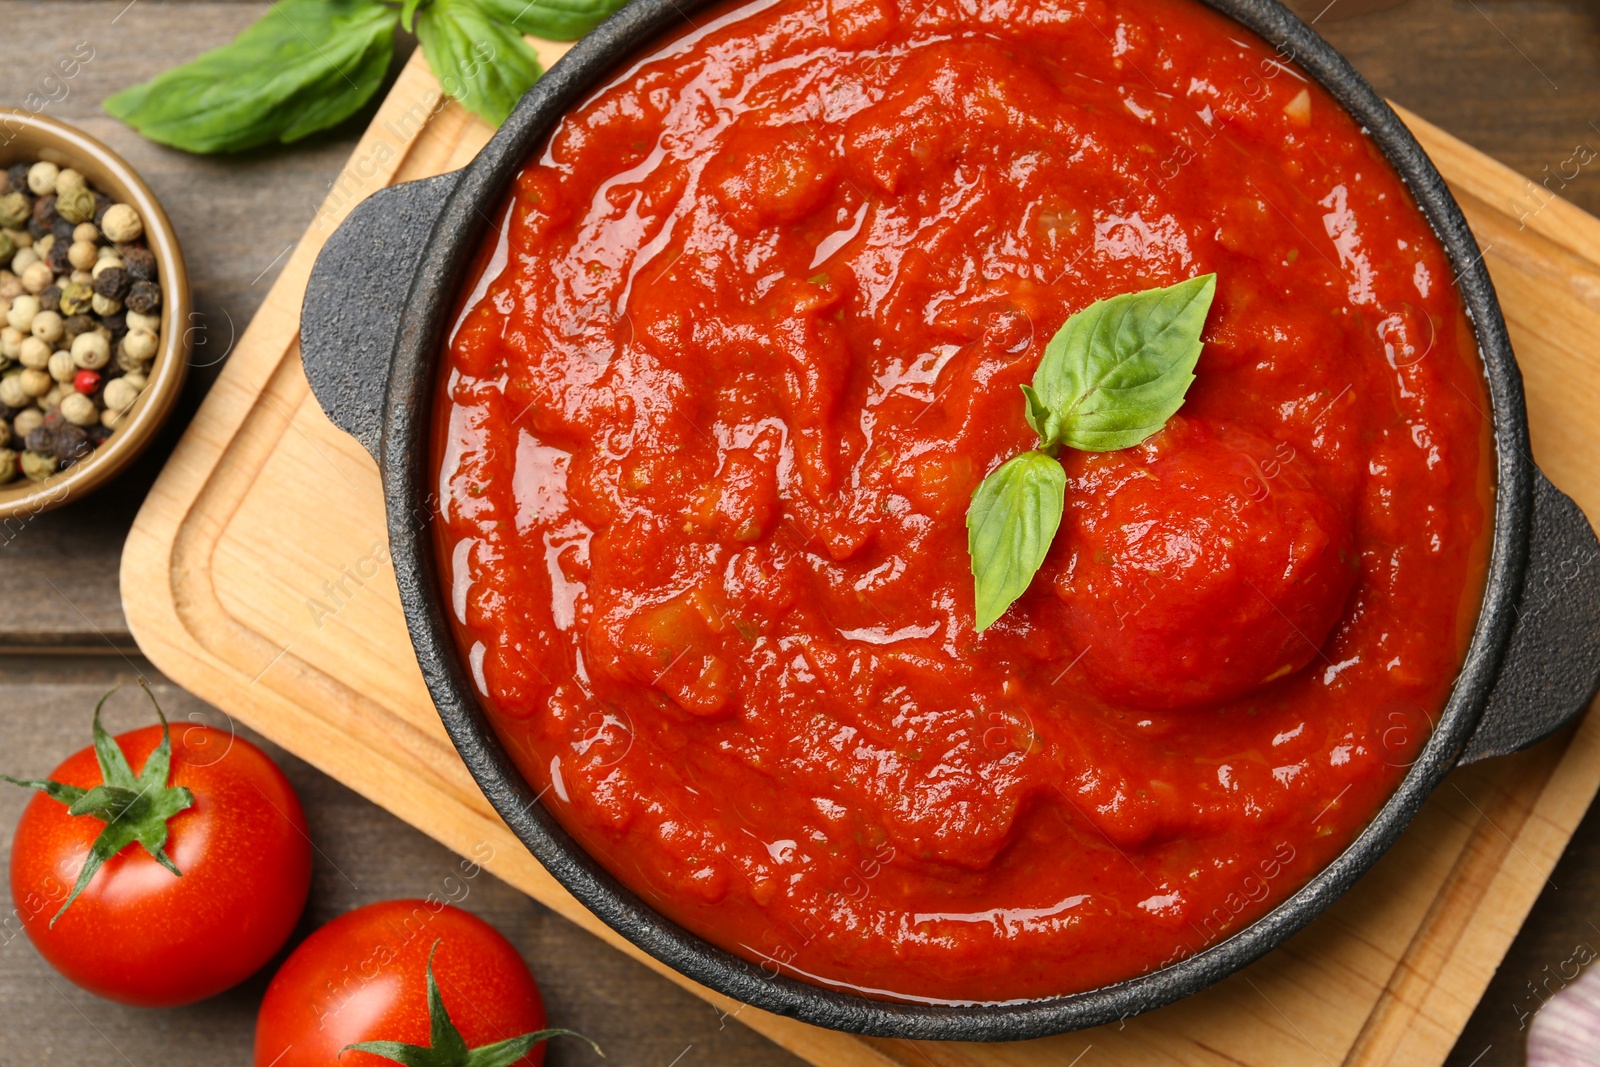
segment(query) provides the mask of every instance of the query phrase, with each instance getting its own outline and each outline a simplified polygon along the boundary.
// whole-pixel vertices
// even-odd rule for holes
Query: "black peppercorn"
[[[46,455],[56,454],[56,428],[42,424],[33,429],[26,435],[25,442],[27,450]]]
[[[100,325],[104,326],[111,333],[113,346],[127,334],[128,328],[124,312],[118,312],[113,314],[100,317]]]
[[[26,230],[34,237],[36,241],[41,239],[50,233],[50,227],[46,224],[37,218],[31,217],[26,221]]]
[[[159,308],[161,303],[161,292],[158,286],[150,282],[141,281],[132,285],[124,302],[127,309],[140,314],[151,314]]]
[[[86,433],[91,446],[97,447],[110,437],[112,433],[112,430],[100,424],[96,424],[86,428]]]
[[[41,311],[59,311],[61,296],[61,290],[58,286],[52,285],[38,294]]]
[[[83,458],[93,451],[93,447],[84,428],[63,420],[61,424],[54,432],[54,453],[64,466]]]
[[[57,275],[68,274],[73,270],[69,257],[70,242],[63,242],[58,238],[52,245],[46,257],[46,261],[52,271]]]
[[[54,235],[58,244],[69,246],[73,241],[73,234],[76,226],[68,220],[58,215],[50,230]]]
[[[95,327],[95,320],[89,315],[80,313],[66,318],[64,322],[64,334],[69,341],[84,333],[92,331]]]
[[[93,222],[98,227],[102,225],[104,214],[116,203],[110,197],[98,192],[95,193],[96,204]]]
[[[120,301],[126,298],[133,283],[132,279],[124,268],[107,267],[92,282],[94,290],[99,296]]]
[[[123,254],[126,270],[135,281],[155,282],[157,278],[157,268],[155,258],[146,248],[129,247]]]
[[[27,176],[32,164],[25,162],[15,164],[8,168],[7,172],[9,189],[14,190],[27,191]]]
[[[47,234],[59,217],[55,207],[57,198],[53,193],[38,198],[35,202],[33,208],[33,218],[45,226]]]

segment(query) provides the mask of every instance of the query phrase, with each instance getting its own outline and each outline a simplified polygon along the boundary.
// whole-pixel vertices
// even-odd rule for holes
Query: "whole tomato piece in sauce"
[[[14,837],[10,863],[11,895],[26,933],[43,958],[72,982],[102,997],[138,1006],[172,1007],[211,997],[252,975],[283,946],[298,920],[309,888],[312,859],[303,811],[290,783],[265,752],[226,731],[191,724],[171,733],[163,715],[160,723],[113,737],[99,724],[103,697],[94,717],[94,745],[70,756],[48,779],[6,780],[40,790],[25,808]]]
[[[1057,550],[1063,557],[1054,590],[1066,607],[1071,631],[1084,640],[1083,662],[1098,690],[1110,701],[1151,709],[1177,708],[1235,698],[1308,667],[1342,615],[1359,571],[1350,509],[1319,483],[1312,457],[1259,435],[1179,418],[1140,447],[1073,457],[1067,512]]]
[[[543,1062],[545,1039],[572,1031],[544,1028],[546,1016],[539,988],[521,955],[495,928],[472,914],[438,901],[394,900],[360,907],[323,926],[295,950],[273,979],[259,1012],[254,1053],[256,1067],[382,1067],[395,1062],[422,1067],[535,1067]]]

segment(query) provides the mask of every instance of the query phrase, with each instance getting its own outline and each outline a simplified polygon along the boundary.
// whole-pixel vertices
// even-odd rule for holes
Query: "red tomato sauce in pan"
[[[1221,16],[1186,0],[777,0],[701,15],[570,112],[520,175],[449,343],[435,425],[438,555],[459,643],[499,733],[557,818],[617,877],[678,923],[774,971],[885,997],[1001,1001],[1081,991],[1172,963],[1241,929],[1290,894],[1349,844],[1394,789],[1446,701],[1479,608],[1492,515],[1488,398],[1449,262],[1404,185],[1352,119],[1284,57]],[[1143,445],[1113,453],[1062,452],[1070,480],[1061,532],[1029,590],[983,634],[975,633],[964,512],[984,474],[1033,443],[1020,391],[1061,323],[1094,300],[1214,272],[1219,279],[1195,382],[1179,415]]]

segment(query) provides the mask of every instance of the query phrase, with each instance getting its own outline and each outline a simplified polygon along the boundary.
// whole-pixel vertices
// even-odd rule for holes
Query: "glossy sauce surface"
[[[1351,119],[1319,88],[1242,28],[1187,0],[932,0],[779,0],[705,14],[572,111],[521,175],[450,342],[436,411],[437,545],[459,641],[499,732],[557,817],[618,877],[684,926],[773,970],[886,996],[995,1001],[1073,992],[1148,971],[1235,932],[1293,891],[1348,844],[1399,781],[1446,699],[1477,613],[1491,523],[1486,392],[1447,260],[1402,183]],[[1067,511],[1052,551],[1029,591],[984,634],[974,633],[964,511],[984,473],[1033,443],[1019,391],[1065,318],[1096,299],[1212,272],[1219,278],[1195,383],[1179,416],[1142,446],[1110,454],[1067,453]]]

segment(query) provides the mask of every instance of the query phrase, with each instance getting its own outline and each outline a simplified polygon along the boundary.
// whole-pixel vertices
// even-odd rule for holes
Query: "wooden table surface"
[[[185,402],[166,439],[115,486],[0,537],[0,772],[40,775],[87,741],[92,703],[104,690],[142,674],[159,679],[132,642],[118,602],[118,558],[127,527],[184,418],[193,410],[354,145],[367,115],[301,145],[222,159],[191,157],[146,143],[98,110],[104,96],[227,40],[267,8],[262,2],[130,0],[0,0],[0,105],[37,107],[108,142],[142,172],[164,203],[182,240],[196,297],[194,365]],[[1382,0],[1295,0],[1296,7],[1339,47],[1382,93],[1593,212],[1600,213],[1600,6],[1581,0],[1411,0],[1377,11]],[[554,1023],[595,1036],[614,1063],[647,1067],[800,1063],[667,982],[485,874],[471,886],[463,905],[489,919],[517,944],[543,983]],[[255,1012],[266,976],[203,1004],[175,1011],[131,1010],[96,999],[55,976],[25,941],[0,927],[0,1058],[5,1067],[68,1064],[248,1065]],[[318,852],[311,900],[297,937],[362,902],[435,892],[455,863],[444,848],[294,758],[274,751],[304,800]],[[1600,814],[1583,824],[1451,1056],[1451,1067],[1496,1067],[1523,1063],[1523,1023],[1538,1002],[1531,992],[1579,948],[1600,944]],[[156,686],[168,715],[229,725],[227,717],[173,686]],[[91,45],[94,57],[66,85],[48,80],[51,63],[80,42]],[[26,793],[0,792],[0,853],[6,854]],[[108,718],[114,729],[143,723],[146,711],[132,692],[114,698]],[[597,1061],[576,1047],[555,1046],[551,1066]]]

